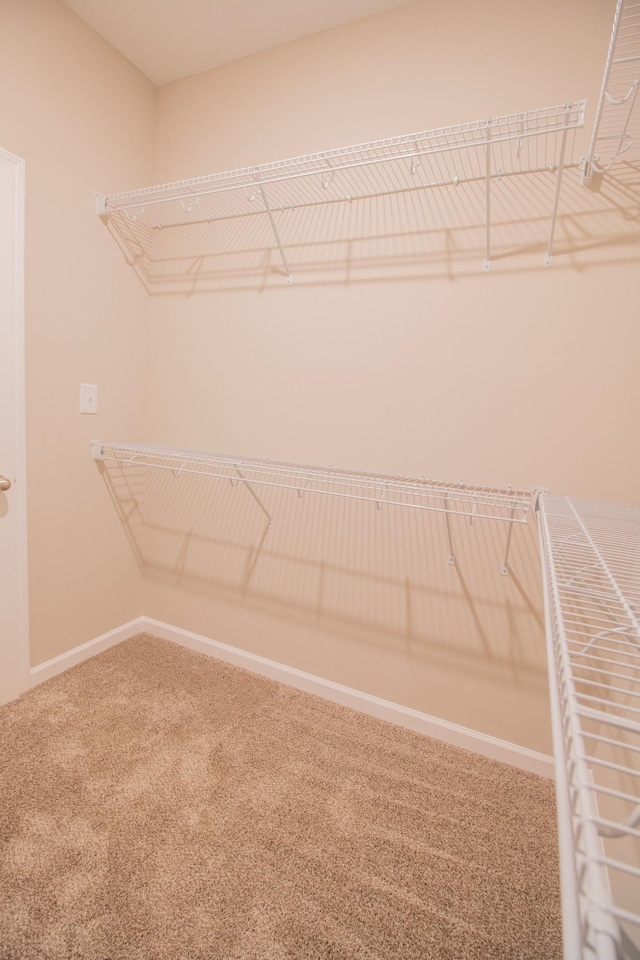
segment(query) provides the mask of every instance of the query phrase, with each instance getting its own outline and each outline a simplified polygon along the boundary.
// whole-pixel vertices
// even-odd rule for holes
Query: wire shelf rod
[[[603,584],[601,580],[592,579],[580,587],[574,583],[561,586],[561,592],[568,604],[573,597],[576,601],[580,600],[583,605],[581,612],[582,616],[592,618],[596,621],[607,613],[611,616],[613,608],[617,611],[626,608],[619,601],[619,597],[609,589],[607,583]],[[633,618],[629,618],[629,623],[633,624]],[[619,578],[623,583],[625,578]],[[630,583],[634,582],[629,578]],[[612,623],[611,620],[605,622]]]
[[[585,671],[590,670],[602,677],[602,676],[609,677],[613,679],[620,679],[621,674],[610,674],[601,668],[588,666],[582,663],[574,664],[576,671]],[[627,681],[640,680],[640,675],[636,675],[622,674],[623,679]],[[626,689],[620,689],[619,693],[626,693],[630,696],[640,696],[640,694]],[[591,680],[587,677],[580,676],[581,683],[599,683],[599,681]],[[617,689],[609,684],[600,683],[601,686],[605,686],[612,691]],[[625,663],[624,666],[629,666],[630,671],[638,669]],[[613,661],[603,659],[603,663],[612,663]]]
[[[273,214],[284,214],[303,206],[310,209],[326,206],[330,204],[349,204],[357,202],[374,200],[384,196],[405,196],[432,189],[447,189],[453,185],[485,183],[485,176],[455,175],[450,178],[435,179],[407,187],[397,187],[388,191],[351,192],[326,198],[322,200],[312,199],[305,201],[298,198],[287,203],[280,203],[272,208]],[[266,209],[254,209],[210,215],[202,215],[196,218],[159,222],[150,227],[142,221],[137,222],[138,229],[145,228],[152,231],[189,227],[198,224],[210,224],[247,219],[267,214]],[[546,165],[540,168],[498,172],[492,174],[492,179],[507,180],[521,177],[526,174],[549,174],[549,167]],[[136,209],[139,204],[133,204],[129,207],[122,206],[110,213],[126,219],[126,209]],[[565,163],[564,170],[580,167],[578,162]],[[167,198],[160,198],[148,203],[167,204]]]
[[[597,657],[596,655],[579,650],[574,653],[570,652],[571,656],[596,659],[603,663],[621,664],[619,660],[610,660],[605,657]],[[633,650],[620,650],[621,656],[628,657],[639,661],[637,669],[640,669],[640,657],[633,653]],[[608,647],[590,647],[589,650],[601,650],[607,653],[612,653]],[[573,640],[568,636],[567,643],[576,643],[580,642],[584,647],[584,638],[581,641]],[[631,667],[631,664],[624,665]]]
[[[601,603],[597,603],[591,611],[581,610],[574,614],[569,608],[565,621],[568,635],[568,642],[572,644],[581,644],[581,649],[586,649],[584,642],[584,630],[590,630],[588,648],[611,653],[616,651],[640,660],[640,654],[634,652],[634,640],[630,634],[629,625],[616,623],[613,605],[607,606],[603,611]],[[580,635],[580,639],[573,639],[568,633],[575,633]]]
[[[601,90],[596,110],[591,140],[586,159],[585,172],[585,177],[590,179],[593,164],[603,111],[606,101],[606,92],[608,85],[615,53],[615,49],[625,0],[618,0],[616,8],[607,56],[605,64],[605,68]]]
[[[588,586],[589,582],[609,584],[608,588],[612,596],[618,596],[620,592],[617,588],[612,588],[610,578],[605,574],[600,558],[597,563],[594,557],[589,563],[576,563],[581,555],[569,553],[559,571],[561,576],[566,569],[568,579],[560,581],[560,587],[569,594],[574,588],[574,584],[583,583]],[[632,567],[629,572],[633,581],[633,562],[629,563],[623,555],[617,565],[623,574],[625,565]],[[625,598],[623,605],[629,602]],[[565,566],[568,562],[569,566]]]
[[[640,877],[640,869],[632,867],[625,863],[608,857],[597,858],[597,862],[605,866],[611,867],[619,871],[624,872],[634,877]],[[635,923],[640,923],[640,917],[634,914],[628,914],[629,918],[633,918]]]
[[[640,101],[638,96],[640,86],[640,5],[618,0],[605,65],[604,74],[588,151],[583,159],[582,172],[582,183],[586,185],[595,184],[594,189],[599,189],[599,182],[594,180],[594,173],[599,174],[607,172],[619,157],[633,149],[633,158],[638,159],[640,143]]]
[[[567,579],[561,580],[559,584],[560,587],[567,596],[574,592],[584,594],[589,592],[590,584],[594,585],[591,589],[597,590],[600,595],[603,591],[599,585],[603,585],[604,588],[608,589],[608,596],[616,597],[617,595],[606,582],[603,576],[602,570],[597,568],[594,562],[587,567],[583,564],[579,566],[574,565],[567,575]],[[563,566],[561,567],[559,572],[562,577]],[[633,571],[631,569],[630,573],[632,578]]]
[[[638,797],[623,790],[610,788],[603,785],[591,783],[587,785],[593,792],[619,800],[624,801],[629,804],[634,806],[634,810],[638,811]],[[594,763],[612,770],[623,773],[625,776],[638,777],[637,770],[596,758],[589,759],[589,763]]]
[[[575,707],[576,716],[624,731],[630,733],[640,735],[640,723],[629,718],[622,718],[612,713],[607,713],[606,711],[577,704]],[[613,707],[617,706],[615,702],[607,703],[608,707]],[[580,699],[578,695],[575,698],[576,702]]]
[[[619,745],[619,741],[591,731],[583,731],[583,737],[605,744],[618,747]],[[640,746],[637,746],[632,743],[625,743],[625,748],[633,752],[638,752],[640,755]]]
[[[490,267],[495,210],[504,199],[491,201],[492,188],[506,178],[557,174],[545,264],[549,266],[563,170],[577,166],[573,155],[577,129],[584,125],[584,100],[401,136],[114,194],[96,197],[96,212],[106,220],[113,217],[111,231],[144,282],[152,283],[158,273],[181,284],[197,282],[204,262],[209,262],[212,239],[217,236],[231,254],[237,239],[229,234],[220,237],[216,227],[188,232],[195,224],[208,225],[252,217],[256,248],[271,262],[272,251],[280,254],[288,284],[295,269],[310,269],[304,261],[296,268],[297,244],[292,243],[290,232],[301,228],[299,217],[293,226],[281,219],[287,210],[395,196],[405,197],[420,191],[484,182],[486,198],[484,216],[485,243],[484,270]],[[176,277],[175,260],[187,252],[196,259],[186,273]]]
[[[614,686],[603,682],[580,677],[578,683],[596,687],[609,691],[612,693],[620,693],[632,698],[640,699],[640,690],[636,691]],[[604,674],[607,676],[611,676],[615,679],[621,676],[617,674]],[[630,679],[632,678],[624,677],[624,679]],[[602,702],[610,702],[606,700]]]
[[[552,720],[556,765],[565,948],[565,958],[591,960],[620,956],[616,944],[621,942],[618,921],[640,924],[640,916],[614,900],[610,892],[608,874],[619,873],[640,881],[640,867],[634,845],[640,832],[636,829],[640,811],[640,707],[640,671],[637,651],[640,635],[636,611],[640,585],[640,507],[604,504],[543,495],[539,499],[539,530],[543,566]],[[597,799],[612,808],[599,813]],[[640,902],[640,884],[634,891],[635,902]],[[625,553],[621,563],[617,550]],[[601,849],[601,843],[616,845]]]
[[[628,703],[620,704],[613,700],[593,695],[581,691],[576,693],[576,699],[582,702],[587,702],[587,707],[589,703],[602,704],[611,710],[618,709],[626,711],[630,711],[635,714],[640,714],[640,708],[634,706]],[[607,713],[604,715],[609,718],[613,714]],[[582,683],[582,680],[577,678],[576,683]],[[640,733],[640,723],[638,723],[638,730]]]
[[[609,589],[607,584],[593,578],[580,587],[575,583],[564,585],[560,588],[562,595],[569,604],[574,597],[576,604],[579,600],[581,604],[580,614],[584,617],[592,619],[595,626],[599,621],[611,626],[612,610],[616,611],[616,618],[620,610],[626,610],[625,606],[620,603],[618,596]],[[627,578],[628,584],[633,584],[632,575]],[[628,617],[628,623],[633,625],[633,617]],[[617,579],[624,585],[624,576]],[[620,628],[624,625],[618,622],[616,627]],[[630,603],[633,603],[633,598],[630,598]],[[608,615],[608,620],[602,620]]]
[[[640,821],[640,806],[627,818],[627,822],[618,823],[601,817],[596,817],[593,822],[600,836],[609,839],[616,839],[627,838],[640,839],[640,830],[637,830],[634,824]],[[640,869],[630,868],[634,871],[633,875],[640,877]]]
[[[638,914],[619,908],[614,905],[611,909],[612,914],[616,919],[637,925],[640,925],[640,919]],[[614,865],[612,861],[611,863],[612,867]],[[617,957],[621,957],[620,953]]]
[[[606,561],[599,547],[592,537],[587,527],[577,512],[574,506],[571,503],[571,508],[580,527],[588,543],[599,562],[602,571],[610,583],[611,587],[627,614],[635,632],[640,638],[640,622],[636,616],[630,604],[613,575],[610,571]]]
[[[420,493],[422,488],[429,495],[433,490],[438,496],[441,492],[454,498],[458,491],[463,491],[465,496],[477,494],[485,498],[491,498],[505,506],[511,507],[514,502],[525,501],[529,495],[506,488],[494,488],[465,484],[461,482],[437,482],[424,477],[406,477],[341,471],[335,468],[310,467],[271,459],[263,460],[187,451],[131,445],[108,445],[95,441],[103,450],[120,451],[122,455],[133,454],[131,460],[139,461],[140,455],[174,462],[177,458],[189,463],[214,464],[231,467],[242,466],[248,469],[259,469],[265,472],[275,471],[280,475],[298,479],[302,476],[309,479],[318,478],[332,481],[360,483],[364,482],[385,485],[396,484],[406,486],[406,492]]]
[[[565,591],[569,591],[572,587],[573,582],[587,582],[590,580],[602,579],[601,573],[594,562],[577,564],[580,559],[580,554],[576,553],[572,554],[568,551],[566,557],[565,562],[560,568],[560,573],[564,569],[567,562],[571,564],[568,568],[567,579],[561,582],[561,586]],[[628,574],[633,579],[633,572],[634,560],[629,552],[629,556],[625,556],[625,546],[621,544],[621,552],[617,562],[617,566],[621,573],[625,573],[625,567],[629,567]]]
[[[353,473],[267,461],[198,454],[130,445],[107,445],[96,441],[92,444],[95,458],[119,463],[124,466],[139,465],[172,472],[175,476],[190,474],[228,480],[234,472],[242,471],[242,479],[254,485],[281,488],[393,506],[399,506],[470,517],[470,511],[460,505],[482,505],[487,512],[476,511],[475,516],[484,519],[494,519],[506,522],[525,522],[531,495],[526,492],[458,484],[447,484],[416,478]],[[452,500],[455,506],[443,507],[443,500]],[[511,510],[518,511],[518,516],[506,516]]]
[[[597,604],[604,604],[615,606],[619,599],[612,593],[608,593],[603,590],[597,590],[593,587],[580,590],[572,587],[571,591],[560,591],[563,597],[567,603],[573,600],[577,602],[579,600],[586,601],[591,605],[590,609]],[[630,618],[631,625],[634,621]],[[584,610],[585,616],[588,611]]]
[[[519,142],[552,134],[565,124],[566,115],[572,128],[582,126],[584,122],[585,101],[578,102],[481,121],[342,148],[290,159],[119,193],[102,198],[107,210],[161,202],[165,200],[193,199],[194,193],[202,196],[206,194],[272,183],[284,180],[320,176],[326,172],[327,161],[331,161],[331,167],[334,172],[387,163],[395,163],[425,156],[482,148],[486,141],[486,131],[490,128],[492,142]],[[537,124],[512,130],[513,124]]]
[[[624,823],[620,824],[600,817],[598,817],[593,821],[600,836],[607,839],[640,839],[640,830],[637,830],[631,823]],[[640,821],[640,806],[627,819],[631,819],[634,823]],[[633,876],[640,877],[640,870],[631,868]]]
[[[576,668],[580,671],[591,671],[601,676],[605,676],[611,679],[615,679],[624,680],[628,682],[637,681],[640,679],[639,677],[630,677],[624,674],[620,674],[612,671],[605,671],[596,667],[591,667],[581,664]],[[588,679],[578,675],[575,680],[580,683],[587,683]],[[614,706],[615,702],[611,701],[609,705]],[[631,693],[625,690],[624,693]],[[583,696],[582,694],[578,694],[578,696]]]
[[[437,187],[447,187],[486,181],[486,176],[473,173],[461,174],[456,173],[447,177],[435,177],[431,180],[407,187],[394,186],[388,189],[370,188],[368,192],[360,192],[353,188],[353,184],[345,184],[351,188],[344,196],[328,196],[323,200],[317,200],[313,194],[314,199],[307,199],[298,196],[288,204],[279,204],[273,207],[273,212],[282,212],[299,206],[312,207],[334,202],[348,202],[356,200],[370,200],[382,196],[410,193]],[[107,213],[121,213],[126,214],[128,210],[179,201],[186,198],[180,195],[169,196],[147,197],[143,201],[136,199],[129,203],[115,201],[115,197],[104,198],[107,205]],[[170,223],[166,226],[176,226],[254,216],[260,213],[267,213],[266,209],[255,209],[229,214],[221,214],[215,217],[203,216]],[[545,164],[519,169],[494,171],[490,175],[490,180],[499,180],[521,176],[525,174],[532,175],[550,172],[550,164]],[[213,196],[217,197],[244,190],[244,183],[233,186],[226,185],[201,191],[197,196],[204,197]],[[304,176],[314,176],[313,172],[305,175],[295,174],[263,181],[265,185],[276,184],[280,187],[289,180],[299,184]],[[576,160],[564,163],[565,170],[581,166]],[[346,169],[355,169],[364,164],[355,164]],[[156,224],[153,229],[164,225]]]

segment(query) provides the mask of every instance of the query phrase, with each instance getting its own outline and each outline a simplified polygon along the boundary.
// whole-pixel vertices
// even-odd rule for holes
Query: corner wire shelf
[[[128,247],[152,257],[159,246],[166,252],[166,236],[191,226],[260,215],[268,219],[284,267],[287,283],[292,280],[286,252],[274,214],[294,209],[330,203],[347,203],[391,195],[477,182],[485,187],[485,271],[491,266],[491,183],[519,175],[549,172],[556,174],[553,208],[549,211],[550,229],[544,264],[550,264],[563,169],[579,165],[573,158],[575,131],[584,125],[585,100],[543,108],[371,142],[107,196],[97,195],[97,214],[112,219]]]
[[[639,161],[640,154],[640,3],[635,0],[618,0],[614,20],[601,91],[597,107],[589,150],[581,164],[582,183],[597,190],[601,184],[603,174],[609,171],[621,156],[630,161]]]
[[[176,478],[182,475],[194,475],[229,481],[234,486],[242,484],[255,500],[271,526],[274,519],[256,490],[277,488],[295,492],[300,499],[313,494],[374,503],[378,510],[388,506],[435,512],[445,514],[449,550],[448,563],[455,564],[451,526],[449,520],[450,515],[466,518],[471,524],[476,520],[498,521],[508,525],[502,573],[507,574],[513,523],[527,523],[532,495],[529,491],[466,484],[462,482],[443,482],[420,478],[386,475],[304,465],[267,459],[253,459],[145,445],[105,443],[96,440],[91,443],[93,460],[116,462],[124,468],[136,465],[170,472]]]
[[[539,531],[543,562],[549,670],[556,769],[565,960],[620,960],[640,955],[640,507],[544,495],[539,498]]]

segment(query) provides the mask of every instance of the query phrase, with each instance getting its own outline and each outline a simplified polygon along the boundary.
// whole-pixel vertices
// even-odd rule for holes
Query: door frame
[[[18,579],[18,595],[15,599],[18,606],[18,674],[15,680],[17,696],[31,686],[30,664],[28,576],[26,441],[25,352],[25,161],[0,147],[0,163],[11,168],[13,173],[13,232],[15,238],[12,275],[12,313],[14,352],[12,360],[14,365],[14,394],[15,480],[11,492],[12,509],[15,513],[18,536],[16,551],[16,564]]]

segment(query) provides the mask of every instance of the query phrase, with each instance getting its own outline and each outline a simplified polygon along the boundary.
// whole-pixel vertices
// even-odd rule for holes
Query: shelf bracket
[[[272,529],[272,517],[254,490],[249,481],[245,477],[239,468],[235,466],[236,473],[258,505],[267,518],[268,520],[268,527]]]
[[[488,272],[491,267],[491,155],[491,129],[487,120],[486,149],[486,246],[486,254],[483,266],[483,271]]]
[[[570,110],[567,106],[564,121],[564,127],[562,135],[560,153],[557,171],[557,179],[551,221],[549,237],[547,248],[543,261],[543,266],[548,267],[552,264],[552,249],[556,223],[564,166]]]
[[[270,205],[263,185],[259,182],[258,186],[264,202],[265,207],[276,242],[282,259],[286,274],[286,283],[291,285],[292,278],[291,274],[284,251]]]
[[[382,509],[383,503],[386,499],[388,495],[388,488],[386,485],[383,489],[381,496],[377,499],[376,503],[376,507],[379,512]]]
[[[451,565],[455,565],[455,555],[453,550],[451,529],[448,505],[448,502],[445,498],[443,501],[445,509],[445,518],[448,542],[449,549],[448,562]]]
[[[596,192],[601,189],[603,175],[608,172],[619,156],[631,148],[634,138],[628,134],[628,127],[633,115],[635,104],[640,86],[640,79],[635,79],[631,84],[627,92],[623,97],[616,99],[605,89],[602,93],[602,103],[611,106],[620,106],[628,102],[629,108],[622,131],[615,138],[611,137],[603,138],[607,140],[617,139],[617,145],[609,161],[604,165],[600,165],[600,157],[594,152],[597,141],[595,135],[589,155],[582,157],[580,166],[581,184]],[[596,129],[599,131],[599,121]]]
[[[540,495],[548,495],[550,492],[549,488],[539,487],[533,487],[531,493],[532,491],[533,512],[537,515],[540,509]]]
[[[508,561],[512,534],[513,530],[513,520],[515,512],[515,508],[511,507],[510,518],[508,527],[508,531],[503,564],[501,569],[501,573],[504,577],[508,575],[509,569]]]
[[[106,196],[98,193],[95,194],[96,204],[96,212],[98,216],[104,220],[107,218],[108,214],[106,203]]]

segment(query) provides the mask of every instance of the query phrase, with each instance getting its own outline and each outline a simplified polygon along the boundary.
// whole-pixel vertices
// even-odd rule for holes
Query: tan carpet
[[[4,960],[314,960],[447,960],[561,957],[554,799],[550,782],[373,719],[143,634],[40,686],[0,711],[0,957]]]

